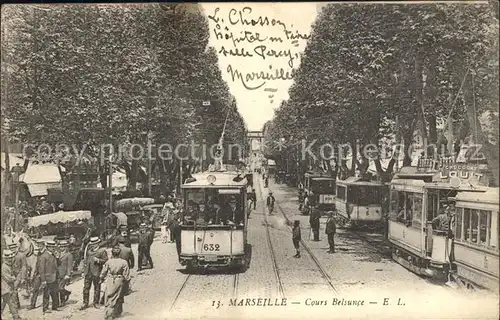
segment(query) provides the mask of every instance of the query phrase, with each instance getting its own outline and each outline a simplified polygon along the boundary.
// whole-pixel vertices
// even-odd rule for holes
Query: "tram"
[[[484,193],[472,192],[458,192],[456,199],[456,215],[455,219],[453,261],[457,270],[452,275],[455,281],[465,288],[473,289],[478,288],[484,288],[489,289],[495,292],[499,292],[499,246],[498,248],[500,223],[498,218],[499,212],[499,188],[488,188]]]
[[[184,220],[180,223],[181,235],[181,248],[179,257],[181,265],[185,265],[189,271],[202,267],[233,267],[241,271],[245,271],[247,264],[247,227],[248,223],[247,188],[248,182],[244,174],[226,170],[226,166],[222,165],[217,169],[212,166],[208,171],[195,174],[182,185],[185,214]]]
[[[328,211],[333,209],[335,205],[335,178],[330,175],[324,173],[306,172],[304,178],[304,202],[307,197],[312,197],[312,207],[314,206],[317,210],[322,211]],[[306,214],[311,212],[305,211]]]
[[[463,247],[468,245],[462,240],[464,231],[463,222],[471,223],[470,220],[463,220],[465,216],[458,216],[460,223],[460,240],[454,241],[453,230],[458,224],[451,219],[451,226],[445,230],[440,230],[432,224],[440,214],[450,213],[451,217],[455,211],[456,200],[465,197],[480,197],[488,190],[487,186],[489,182],[486,165],[466,164],[458,164],[450,159],[443,159],[439,162],[432,160],[420,159],[417,167],[403,167],[390,183],[390,191],[389,240],[393,247],[392,258],[408,269],[418,274],[443,280],[450,280],[452,275],[456,272],[456,262],[454,258],[454,250],[458,250],[461,261],[467,260],[469,266],[473,265],[475,258],[471,251],[464,255]],[[498,249],[496,249],[496,269],[498,269]],[[459,202],[463,209],[465,204],[463,200]],[[473,233],[472,229],[467,229],[469,234]]]
[[[376,181],[366,181],[358,177],[350,177],[345,180],[338,180],[336,183],[336,207],[338,214],[337,219],[340,226],[351,228],[363,227],[380,228],[384,227],[384,208],[383,204],[388,198],[389,189],[387,184]]]

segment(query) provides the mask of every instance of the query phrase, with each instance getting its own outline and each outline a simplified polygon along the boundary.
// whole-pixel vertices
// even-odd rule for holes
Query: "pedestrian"
[[[19,251],[19,246],[18,242],[14,242],[10,244],[9,243],[8,247],[14,254],[14,259],[12,269],[16,278],[17,284],[18,282],[17,288],[20,288],[26,280],[28,270],[26,256],[24,253]],[[17,291],[14,291],[11,298],[16,305],[19,310],[21,308],[20,303],[19,296]]]
[[[327,252],[332,254],[335,253],[335,249],[334,238],[336,231],[336,225],[334,217],[335,213],[334,211],[329,211],[328,214],[328,219],[326,223],[325,233],[327,234],[329,246],[329,250]]]
[[[313,234],[313,241],[320,241],[319,237],[320,219],[320,211],[316,209],[313,209],[311,213],[310,218],[309,220],[311,229]]]
[[[135,263],[135,258],[132,249],[125,246],[121,239],[121,241],[119,244],[120,249],[120,253],[119,257],[124,260],[127,261],[129,268],[131,271],[134,267]],[[131,290],[130,281],[127,281],[125,285],[126,286],[126,290],[124,290],[124,294],[127,295],[129,294]]]
[[[180,263],[181,245],[181,229],[178,216],[175,216],[173,227],[173,231],[170,232],[174,234],[174,236],[176,245],[176,249],[178,256],[179,261]]]
[[[59,275],[59,291],[60,303],[63,307],[69,299],[71,292],[64,288],[69,284],[71,277],[73,266],[73,257],[69,249],[69,243],[66,241],[60,241],[59,245],[61,252],[59,259],[59,265],[58,269]]]
[[[267,207],[268,209],[269,215],[272,215],[273,213],[275,201],[275,199],[272,192],[269,192],[266,202]]]
[[[80,310],[88,309],[90,291],[92,284],[94,287],[94,291],[93,304],[94,308],[99,308],[100,292],[101,288],[100,281],[100,274],[104,263],[109,259],[105,248],[98,248],[101,241],[99,237],[91,237],[87,246],[84,252],[84,272],[83,304]]]
[[[128,264],[124,259],[120,258],[120,254],[121,250],[119,245],[112,248],[112,257],[104,263],[100,277],[100,283],[103,283],[107,277],[105,288],[106,295],[105,304],[105,319],[113,319],[121,315],[123,309],[124,297],[125,283],[130,281],[130,270]]]
[[[32,270],[31,279],[31,287],[32,289],[30,302],[30,306],[28,306],[28,310],[35,309],[37,300],[41,288],[40,263],[40,255],[43,250],[45,250],[45,244],[42,240],[37,240],[34,249],[34,254],[36,257],[36,261],[34,270]]]
[[[176,209],[171,212],[173,213],[169,215],[168,220],[168,228],[170,232],[170,241],[171,243],[176,241],[176,232],[175,232],[179,223],[179,210]]]
[[[302,212],[304,201],[304,192],[302,188],[299,188],[298,198],[299,204],[299,212]]]
[[[11,250],[7,249],[3,253],[2,257],[1,274],[1,292],[2,296],[1,307],[1,313],[2,315],[6,305],[8,305],[11,314],[14,320],[21,319],[19,315],[19,309],[16,304],[12,297],[13,293],[17,291],[17,287],[18,283],[13,271],[13,267],[15,254]]]
[[[300,221],[295,219],[294,224],[292,231],[292,241],[294,246],[296,250],[296,254],[292,257],[299,258],[300,258],[300,250],[299,246],[301,239]]]
[[[257,201],[255,188],[254,190],[253,188],[250,194],[250,199],[253,205],[253,210],[257,209],[256,208],[256,203]]]
[[[131,241],[129,236],[128,235],[128,227],[125,225],[121,225],[120,227],[119,225],[119,230],[120,234],[116,236],[113,242],[113,246],[117,245],[118,244],[123,240],[124,245],[129,248],[131,248]]]
[[[268,188],[269,181],[269,177],[266,175],[265,174],[264,183],[264,188]]]
[[[58,261],[54,253],[56,245],[55,241],[47,241],[45,247],[40,251],[39,262],[39,271],[41,279],[41,289],[43,289],[43,313],[50,313],[49,306],[49,295],[52,302],[52,311],[58,311],[59,305],[59,295],[58,290],[59,286],[58,275]]]
[[[168,227],[168,216],[165,216],[162,221],[161,226],[161,233],[162,243],[167,243],[170,237],[170,231]]]
[[[151,268],[153,268],[153,262],[150,254],[151,240],[151,234],[145,229],[147,229],[147,225],[145,223],[141,223],[140,228],[139,238],[138,251],[138,271],[141,271],[143,268],[143,259],[145,256],[148,263],[149,263]]]

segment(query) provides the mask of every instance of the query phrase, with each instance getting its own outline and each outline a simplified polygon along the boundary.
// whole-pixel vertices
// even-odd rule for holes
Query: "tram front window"
[[[313,179],[311,182],[311,187],[314,193],[333,193],[334,191],[334,181],[332,180],[317,180]]]
[[[412,221],[413,225],[417,225],[419,226],[421,225],[421,221],[423,205],[423,195],[421,194],[414,194],[413,209],[413,214]]]
[[[219,224],[227,225],[243,223],[244,217],[244,212],[240,203],[241,199],[240,194],[231,194],[223,193],[222,190],[206,189],[190,189],[185,192],[186,205],[185,205],[184,224],[191,225],[196,224],[198,228],[204,225],[215,225]]]
[[[381,202],[380,192],[379,188],[368,186],[354,186],[350,187],[349,186],[348,201],[349,202],[362,206],[368,206],[374,204],[380,204]]]

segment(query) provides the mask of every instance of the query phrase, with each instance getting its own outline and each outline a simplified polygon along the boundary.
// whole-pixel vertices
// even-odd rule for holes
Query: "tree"
[[[289,136],[312,139],[319,138],[318,146],[327,141],[336,145],[348,143],[353,151],[353,163],[363,172],[367,170],[370,159],[365,154],[356,152],[355,145],[379,144],[382,139],[394,139],[394,133],[401,137],[406,148],[414,142],[414,133],[418,128],[424,138],[430,137],[430,143],[436,143],[443,134],[437,131],[438,123],[450,118],[455,127],[460,123],[466,122],[464,115],[471,107],[472,101],[462,98],[460,92],[471,86],[462,86],[465,70],[472,70],[484,76],[475,78],[476,109],[486,108],[490,116],[499,110],[493,88],[498,82],[497,70],[492,70],[487,61],[497,61],[495,42],[498,37],[498,20],[489,6],[485,4],[426,4],[404,5],[393,4],[377,5],[352,4],[348,5],[328,5],[324,7],[313,26],[311,37],[304,52],[300,66],[294,74],[295,82],[290,89],[288,101],[280,106],[273,119],[271,132],[289,132]],[[385,171],[382,167],[380,157],[375,154],[374,160],[378,173],[389,177],[397,160],[393,157]],[[410,161],[409,154],[405,151],[404,164],[409,165]],[[489,158],[497,162],[498,157],[490,152]]]

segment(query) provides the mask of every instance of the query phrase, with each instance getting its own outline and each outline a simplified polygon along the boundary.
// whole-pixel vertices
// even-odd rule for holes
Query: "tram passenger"
[[[242,210],[239,207],[237,201],[235,197],[232,197],[229,203],[229,210],[230,208],[229,215],[229,219],[234,222],[234,223],[239,224],[243,223],[243,219],[244,219]]]
[[[222,209],[219,204],[215,203],[214,202],[215,221],[216,224],[226,224],[228,223],[228,219],[226,210],[222,210]]]
[[[183,218],[185,224],[194,224],[194,223],[196,220],[196,212],[198,209],[198,207],[196,203],[192,201],[191,200],[188,204],[187,211]]]
[[[439,215],[435,217],[432,221],[432,224],[433,228],[442,231],[448,232],[449,228],[450,218],[451,218],[450,211],[445,209],[446,208],[441,208],[439,212]]]
[[[207,225],[208,215],[207,211],[205,210],[205,206],[204,204],[200,204],[198,208],[198,212],[196,214],[197,218],[195,221],[196,226],[205,226]]]
[[[209,200],[208,202],[207,200],[206,215],[206,221],[209,225],[213,224],[216,220],[216,210],[214,204],[214,202]]]

